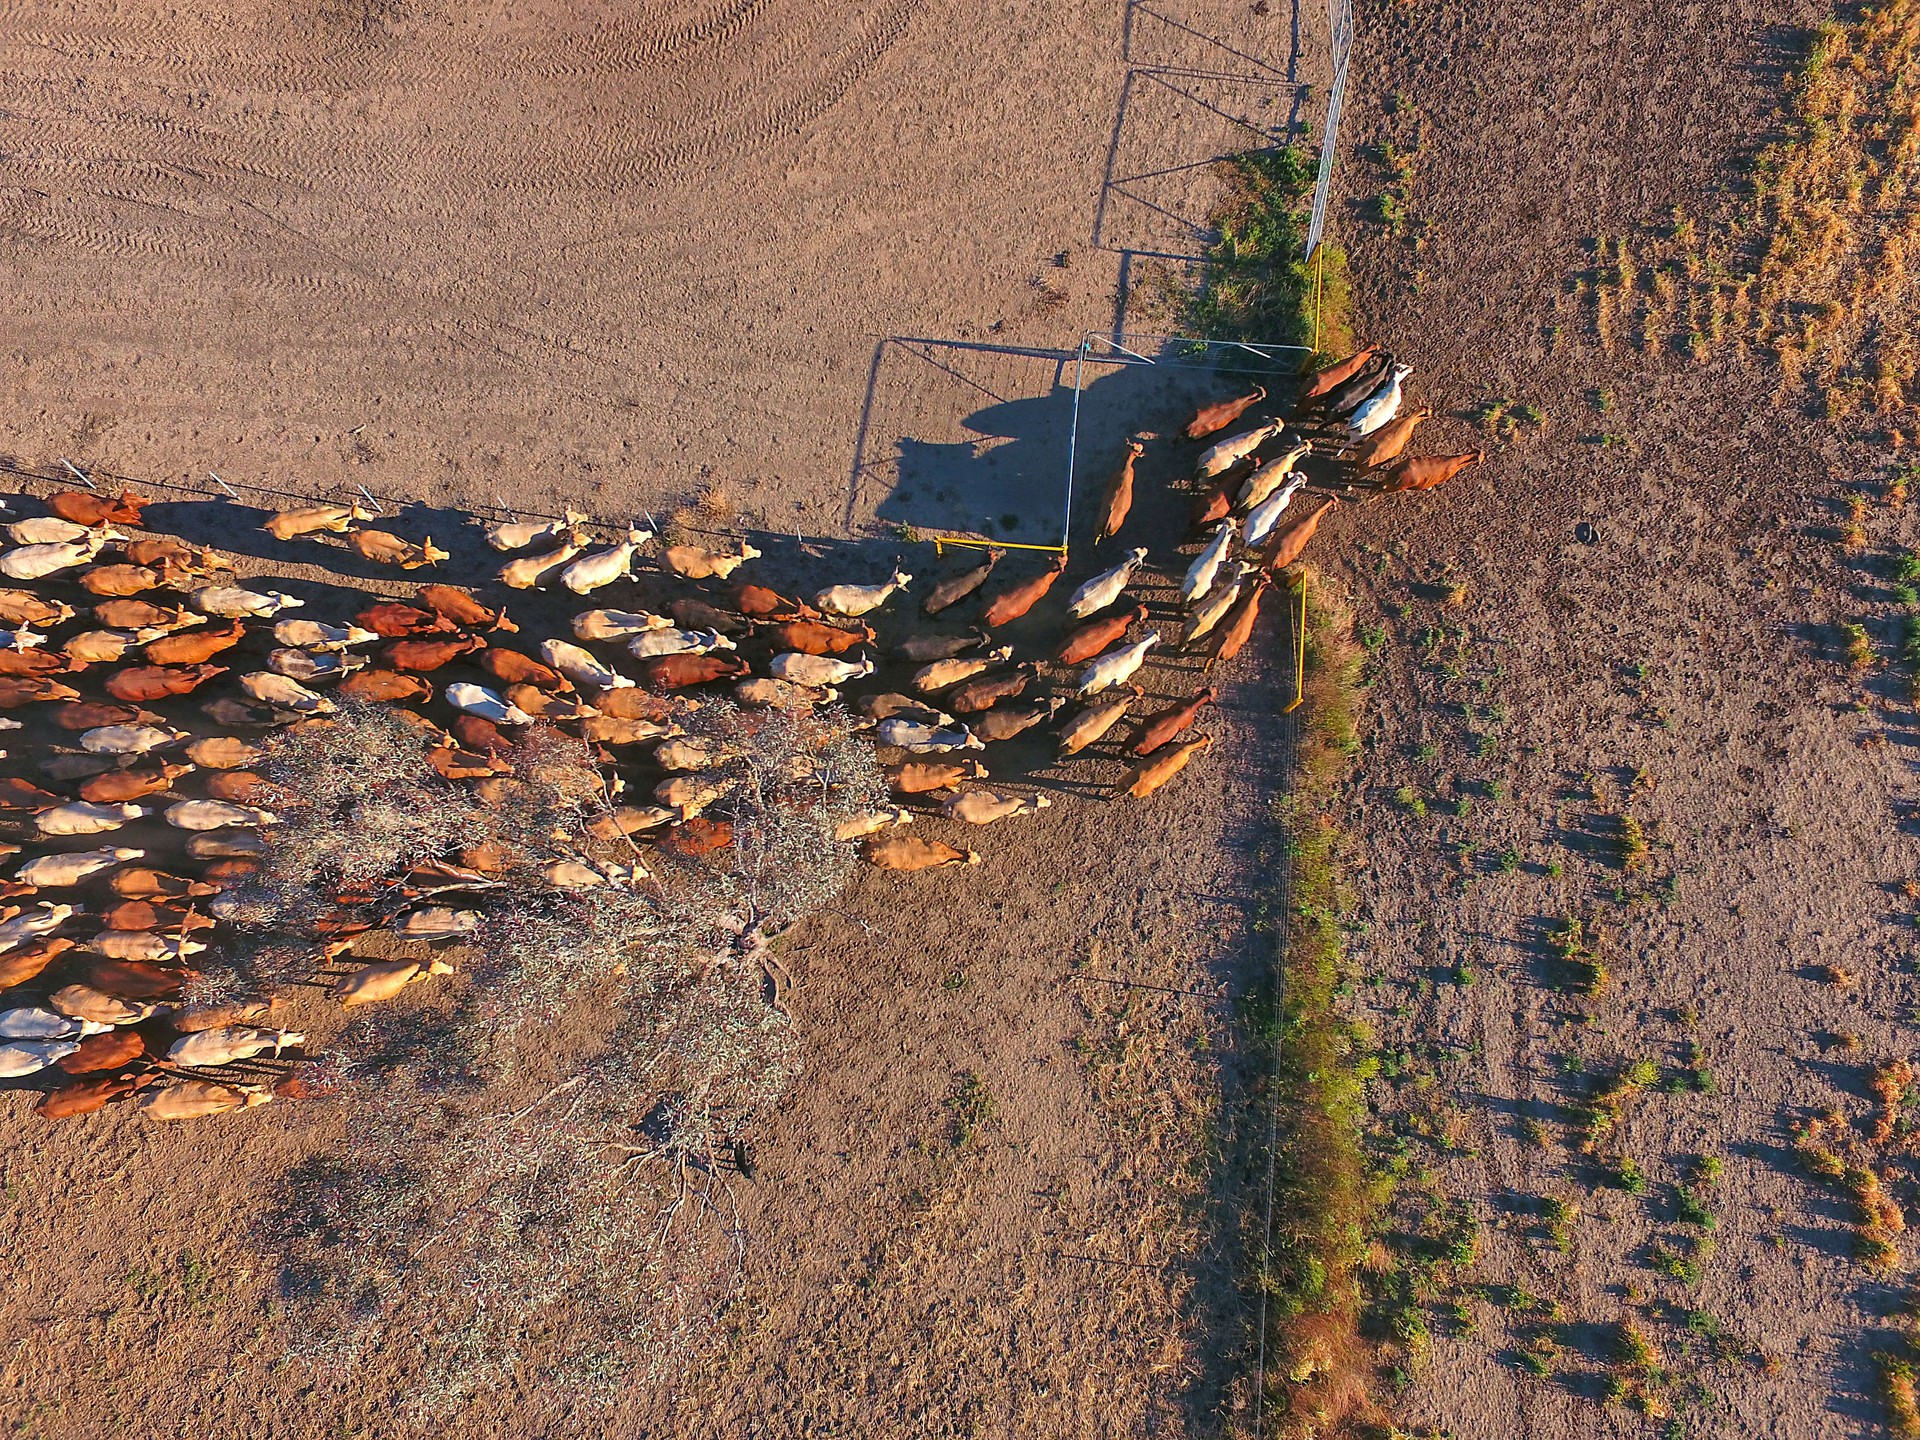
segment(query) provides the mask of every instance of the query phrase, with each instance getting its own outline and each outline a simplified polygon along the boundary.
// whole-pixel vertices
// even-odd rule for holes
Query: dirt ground
[[[1472,1436],[1648,1434],[1666,1423],[1599,1402],[1620,1320],[1636,1320],[1675,1375],[1676,1434],[1842,1436],[1878,1429],[1871,1351],[1884,1343],[1904,1269],[1876,1278],[1851,1258],[1851,1207],[1809,1180],[1791,1150],[1790,1122],[1826,1108],[1862,1115],[1868,1069],[1912,1050],[1911,920],[1897,887],[1911,876],[1912,712],[1888,676],[1863,684],[1840,663],[1837,623],[1864,620],[1884,653],[1891,645],[1885,555],[1913,542],[1912,516],[1877,501],[1894,459],[1883,434],[1848,440],[1781,399],[1763,361],[1603,343],[1566,283],[1588,263],[1586,241],[1661,223],[1675,205],[1709,216],[1771,125],[1784,74],[1821,11],[1806,4],[1507,8],[1494,25],[1474,6],[1419,4],[1367,8],[1354,144],[1407,143],[1410,100],[1425,123],[1408,205],[1419,250],[1370,217],[1387,173],[1357,147],[1345,172],[1362,332],[1392,338],[1438,410],[1429,449],[1491,448],[1489,465],[1434,496],[1339,513],[1333,531],[1375,642],[1377,726],[1352,802],[1360,842],[1363,1007],[1406,1072],[1380,1092],[1387,1128],[1413,1139],[1414,1163],[1483,1227],[1463,1318],[1432,1316],[1432,1351],[1398,1408],[1401,1425]],[[1600,1076],[1642,1057],[1676,1080],[1704,1067],[1716,1083],[1642,1096],[1597,1157],[1576,1154],[1566,1119]],[[1697,1154],[1721,1159],[1714,1249],[1696,1283],[1657,1276],[1649,1261],[1702,1233],[1676,1223],[1676,1187]],[[1593,999],[1571,994],[1547,934],[1569,914],[1597,922],[1613,983]],[[1517,1351],[1543,1327],[1503,1286],[1554,1302],[1555,1375],[1529,1377]],[[1469,418],[1497,396],[1537,407],[1545,419],[1492,441]],[[1875,496],[1860,557],[1835,544],[1851,489]],[[1644,1197],[1604,1183],[1602,1159],[1631,1158],[1650,1181]],[[1579,1206],[1565,1254],[1546,1240],[1548,1196]],[[1624,869],[1620,814],[1653,837],[1646,866]],[[1730,1358],[1715,1360],[1687,1312],[1706,1312],[1734,1338]],[[1820,984],[1822,964],[1856,972],[1852,986]]]
[[[1480,1436],[1646,1434],[1649,1421],[1597,1403],[1610,1323],[1644,1311],[1676,1370],[1714,1396],[1691,1411],[1698,1433],[1841,1437],[1870,1428],[1871,1351],[1895,1295],[1849,1258],[1844,1211],[1796,1172],[1785,1126],[1809,1109],[1861,1109],[1863,1068],[1909,1044],[1908,916],[1886,888],[1909,877],[1911,711],[1858,696],[1836,659],[1831,622],[1887,616],[1884,590],[1832,546],[1830,498],[1882,459],[1784,407],[1759,363],[1603,347],[1566,291],[1588,239],[1708,205],[1763,134],[1810,3],[1479,8],[1420,0],[1361,8],[1341,189],[1363,329],[1393,338],[1437,410],[1427,449],[1485,444],[1471,409],[1508,395],[1543,412],[1448,490],[1337,512],[1322,550],[1380,631],[1376,727],[1354,801],[1367,1013],[1433,1080],[1380,1092],[1389,1125],[1419,1113],[1453,1141],[1420,1161],[1484,1227],[1474,1279],[1556,1299],[1571,1342],[1557,1379],[1523,1374],[1511,1311],[1471,1299],[1474,1335],[1437,1334],[1399,1418]],[[749,523],[821,537],[901,525],[1044,527],[1038,482],[1063,421],[1058,363],[968,350],[944,411],[913,413],[924,356],[888,337],[1051,349],[1112,322],[1143,253],[1187,254],[1210,192],[1201,169],[1149,176],[1156,132],[1177,158],[1293,106],[1291,9],[1277,5],[774,6],[742,1],[618,10],[365,4],[227,14],[13,7],[0,52],[0,246],[9,270],[0,448],[36,467],[63,456],[136,476],[266,482],[313,494],[350,482],[432,503],[639,511],[718,481]],[[1233,1148],[1229,997],[1262,956],[1255,910],[1281,678],[1247,673],[1226,697],[1218,760],[1148,808],[1060,804],[963,873],[868,878],[792,942],[807,1071],[742,1194],[754,1240],[751,1305],[723,1355],[617,1417],[615,1434],[1213,1435],[1235,1411],[1236,1238],[1210,1158]],[[8,1101],[4,1406],[20,1433],[377,1434],[404,1375],[373,1374],[354,1414],[321,1413],[278,1361],[270,1269],[247,1230],[271,1178],[327,1142],[332,1115],[289,1107],[155,1140],[130,1116],[32,1129]],[[1644,1096],[1619,1142],[1655,1182],[1645,1198],[1602,1187],[1555,1117],[1589,1074],[1643,1054],[1674,1070],[1695,1041],[1715,1091]],[[1696,1286],[1645,1269],[1685,1155],[1724,1158],[1717,1250]],[[1428,123],[1409,198],[1420,251],[1367,217],[1384,176],[1365,147],[1402,134],[1412,99]],[[1570,912],[1599,920],[1614,985],[1589,1001],[1556,986],[1543,932]],[[1710,1312],[1780,1363],[1707,1363],[1653,1301]],[[956,1145],[952,1098],[972,1071],[996,1104],[976,1138]],[[1619,869],[1615,816],[1626,807],[1656,838],[1646,873]],[[1582,1204],[1567,1254],[1541,1242],[1538,1200]],[[953,425],[975,387],[982,407],[1038,401],[996,430]],[[477,1435],[526,1433],[510,1396],[462,1426]],[[988,505],[969,506],[994,451],[1021,438]],[[1878,513],[1874,546],[1912,542],[1904,514]],[[1808,978],[1820,963],[1858,971],[1852,989]],[[1424,631],[1470,629],[1423,658]]]
[[[466,505],[638,515],[710,487],[736,523],[823,538],[935,524],[1052,539],[1069,418],[1058,354],[1019,374],[1008,347],[1066,347],[1123,303],[1132,247],[1193,250],[1214,186],[1202,162],[1304,116],[1313,42],[1283,6],[772,7],[752,0],[648,9],[365,5],[226,13],[31,7],[0,35],[0,240],[10,276],[0,450],[38,474],[63,457],[102,472],[205,487],[204,475],[310,495],[352,485],[421,502],[391,524],[451,545],[450,573],[487,556],[453,512]],[[1279,774],[1271,716],[1282,681],[1245,674],[1220,706],[1218,761],[1137,810],[1076,801],[1120,773],[1109,759],[1050,774],[1060,805],[991,833],[980,868],[911,879],[873,874],[787,943],[806,1072],[739,1191],[751,1243],[749,1297],[709,1365],[632,1396],[615,1434],[1211,1434],[1236,1403],[1239,1261],[1226,1092],[1243,1083],[1226,1019],[1266,946],[1252,906]],[[327,1145],[345,1118],[322,1104],[157,1136],[124,1111],[56,1130],[32,1122],[24,1094],[8,1101],[4,1406],[23,1435],[182,1430],[287,1436],[390,1433],[404,1371],[370,1372],[344,1412],[322,1402],[284,1357],[273,1265],[251,1232],[276,1176]],[[243,555],[243,572],[327,582],[249,529],[258,518],[169,490],[159,524]],[[1110,383],[1085,473],[1109,470],[1122,429],[1172,423],[1184,391]],[[941,341],[951,396],[897,377],[895,335]],[[468,1434],[522,1435],[545,1425],[508,1395],[460,1419]],[[822,584],[891,554],[826,548],[797,561]],[[1142,513],[1170,540],[1184,507],[1150,467]],[[961,1144],[955,1104],[973,1076],[992,1113]],[[1194,682],[1172,663],[1146,672],[1156,698]],[[346,583],[395,588],[370,567],[344,562]]]

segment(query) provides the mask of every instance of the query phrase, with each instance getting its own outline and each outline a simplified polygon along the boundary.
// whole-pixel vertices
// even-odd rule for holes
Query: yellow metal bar
[[[958,537],[934,536],[933,541],[936,547],[936,554],[943,554],[945,546],[951,545],[981,548],[1030,550],[1058,554],[1067,554],[1067,547],[1060,544],[1044,544],[996,541]]]
[[[1296,664],[1296,694],[1290,704],[1285,707],[1282,713],[1290,713],[1304,702],[1304,663],[1306,644],[1306,608],[1308,579],[1307,572],[1302,570],[1298,591],[1299,603],[1295,632]]]

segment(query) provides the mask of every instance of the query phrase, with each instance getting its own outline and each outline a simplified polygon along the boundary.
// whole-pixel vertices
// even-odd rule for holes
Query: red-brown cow
[[[674,654],[650,657],[639,662],[638,669],[641,682],[646,688],[655,691],[678,689],[729,679],[737,679],[749,673],[749,665],[736,655],[710,654]]]
[[[985,625],[997,628],[1024,616],[1047,594],[1066,567],[1067,560],[1065,554],[1056,557],[1046,571],[1003,592],[988,605],[983,616]]]
[[[1484,460],[1484,450],[1451,455],[1412,457],[1402,460],[1389,471],[1382,484],[1382,491],[1393,493],[1434,488]]]
[[[1080,664],[1098,655],[1124,636],[1133,624],[1143,622],[1149,617],[1145,605],[1136,605],[1133,611],[1090,621],[1070,631],[1056,652],[1056,659],[1065,664]]]
[[[1145,718],[1137,728],[1127,751],[1136,758],[1148,756],[1169,742],[1194,723],[1199,711],[1218,697],[1213,686],[1202,687],[1191,699]]]
[[[386,650],[385,661],[392,670],[421,672],[435,670],[464,655],[486,648],[486,642],[478,636],[462,635],[443,639],[409,639],[397,641]]]
[[[117,672],[108,678],[104,687],[114,698],[129,702],[155,701],[190,693],[204,683],[227,672],[226,667],[203,664],[185,667],[175,667],[154,665],[134,667]]]

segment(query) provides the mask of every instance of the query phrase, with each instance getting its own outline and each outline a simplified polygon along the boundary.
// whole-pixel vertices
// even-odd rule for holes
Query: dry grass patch
[[[1920,404],[1920,53],[1920,0],[1893,0],[1821,26],[1786,100],[1782,134],[1755,161],[1752,190],[1727,216],[1706,225],[1678,212],[1657,234],[1594,241],[1591,266],[1573,286],[1590,303],[1596,335],[1610,348],[1623,334],[1646,346],[1666,343],[1697,358],[1726,343],[1742,345],[1777,356],[1790,387],[1805,392],[1832,418],[1867,412],[1892,419]]]

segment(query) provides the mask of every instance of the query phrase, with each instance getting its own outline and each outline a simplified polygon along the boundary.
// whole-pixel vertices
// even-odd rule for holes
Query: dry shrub
[[[1868,1135],[1869,1143],[1883,1146],[1892,1138],[1899,1112],[1916,1077],[1914,1067],[1904,1059],[1897,1059],[1877,1067],[1869,1080],[1869,1089],[1880,1108]]]
[[[745,1273],[744,1239],[727,1178],[798,1069],[790,1018],[770,1003],[763,959],[777,933],[833,899],[854,863],[852,846],[832,840],[838,822],[884,797],[877,762],[843,710],[803,714],[743,711],[715,701],[683,717],[689,730],[725,743],[734,756],[715,774],[728,792],[709,812],[733,825],[733,846],[694,858],[593,839],[587,828],[608,810],[607,784],[584,741],[535,727],[509,754],[515,777],[488,806],[429,771],[417,733],[389,712],[347,706],[332,726],[300,726],[273,739],[266,768],[289,808],[269,865],[245,896],[239,980],[256,985],[294,975],[330,924],[389,918],[408,902],[393,884],[412,867],[484,840],[503,861],[491,884],[442,899],[483,913],[456,983],[355,1024],[344,1041],[352,1060],[337,1087],[345,1135],[337,1149],[288,1178],[264,1237],[280,1257],[299,1355],[320,1382],[354,1394],[372,1356],[404,1367],[412,1380],[408,1413],[388,1420],[430,1426],[481,1398],[510,1390],[558,1420],[603,1411],[639,1380],[672,1373],[710,1342]],[[644,862],[648,875],[633,886],[558,892],[544,882],[545,863],[563,856]]]

